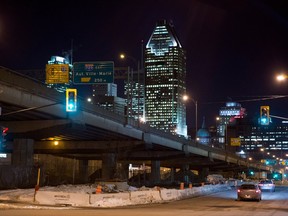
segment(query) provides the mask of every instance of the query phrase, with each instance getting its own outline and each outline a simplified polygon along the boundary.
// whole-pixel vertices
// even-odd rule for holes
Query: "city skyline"
[[[187,50],[187,94],[198,101],[198,126],[204,117],[211,125],[218,114],[219,110],[229,98],[240,103],[245,108],[250,116],[258,115],[261,104],[271,106],[271,113],[278,116],[288,117],[286,113],[287,99],[262,100],[269,95],[286,95],[288,91],[288,83],[280,85],[272,80],[277,70],[287,70],[287,44],[286,39],[288,35],[287,26],[288,20],[285,11],[287,4],[283,1],[223,1],[196,0],[188,1],[158,1],[136,2],[132,1],[115,2],[109,1],[93,3],[85,1],[80,5],[66,1],[54,5],[49,2],[21,2],[1,1],[0,6],[0,65],[14,70],[37,69],[43,68],[52,55],[61,55],[63,51],[71,50],[71,40],[73,40],[73,61],[84,61],[113,60],[118,65],[132,66],[134,62],[121,62],[118,58],[119,52],[124,52],[137,59],[141,59],[141,43],[146,44],[156,22],[160,19],[172,20],[184,49]],[[187,105],[187,126],[194,127],[195,105],[190,101]],[[250,98],[260,98],[257,102]]]

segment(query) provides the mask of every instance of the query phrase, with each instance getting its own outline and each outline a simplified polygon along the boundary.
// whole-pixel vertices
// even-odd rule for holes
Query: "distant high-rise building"
[[[51,60],[48,61],[48,64],[68,64],[69,66],[69,82],[64,84],[49,84],[48,82],[47,87],[49,88],[53,88],[60,92],[65,92],[67,88],[69,88],[72,84],[72,64],[70,64],[68,57],[56,56],[51,56]]]
[[[92,86],[93,96],[100,96],[98,95],[105,96],[113,96],[117,97],[117,84],[113,83],[108,83],[106,84],[97,84]]]
[[[144,74],[143,69],[140,69],[136,71],[128,71],[128,75],[129,77],[127,81],[125,83],[125,90],[124,94],[126,95],[127,107],[127,115],[130,117],[134,118],[135,120],[139,119],[139,121],[145,120],[144,119],[143,115],[144,111]]]
[[[241,140],[241,149],[246,155],[254,157],[260,159],[269,159],[280,162],[286,161],[284,165],[288,165],[288,159],[287,161],[288,151],[288,121],[282,121],[282,123],[266,125],[251,125],[250,134],[243,134],[240,136]]]
[[[186,55],[184,50],[177,37],[172,23],[164,20],[158,22],[146,46],[145,53],[145,120],[152,127],[187,137],[186,112],[186,107],[184,103],[183,98],[186,92]]]
[[[217,125],[217,131],[219,142],[220,143],[227,143],[227,137],[225,137],[227,134],[227,125],[230,125],[234,123],[236,118],[243,118],[246,116],[246,112],[245,108],[242,108],[240,103],[235,102],[227,102],[225,107],[221,107],[221,108],[219,111],[219,117]]]
[[[108,83],[106,84],[96,84],[92,86],[93,96],[93,97],[91,102],[94,104],[103,108],[119,114],[124,115],[126,103],[124,98],[117,97],[117,84],[113,83]]]

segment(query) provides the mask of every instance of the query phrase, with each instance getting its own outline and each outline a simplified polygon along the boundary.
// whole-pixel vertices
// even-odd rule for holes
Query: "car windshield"
[[[274,183],[270,180],[263,180],[259,182],[262,184],[272,184]]]
[[[243,185],[242,184],[241,189],[254,189],[257,187],[254,185]]]

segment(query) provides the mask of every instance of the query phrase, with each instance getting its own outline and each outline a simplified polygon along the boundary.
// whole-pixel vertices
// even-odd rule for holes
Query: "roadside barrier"
[[[158,186],[156,190],[146,190],[130,191],[118,193],[101,193],[100,190],[102,187],[96,188],[95,194],[75,193],[58,192],[50,191],[42,191],[41,188],[36,192],[35,201],[36,203],[46,205],[62,205],[69,206],[98,207],[109,206],[109,202],[113,199],[113,205],[118,206],[139,204],[156,203],[183,199],[202,195],[218,191],[221,191],[231,189],[231,187],[226,185],[204,185],[206,186],[188,188],[186,189],[160,189]],[[99,193],[97,193],[97,189]]]
[[[41,191],[41,189],[36,192],[35,201],[40,204],[47,205],[54,205],[73,206],[89,206],[89,194],[69,193],[60,192],[48,191]]]
[[[102,204],[109,201],[111,199],[115,200],[119,200],[119,202],[121,202],[126,201],[124,202],[130,201],[130,193],[128,192],[124,192],[122,193],[116,193],[98,194],[91,194],[89,197],[89,205],[94,206],[102,206],[99,204]]]
[[[160,191],[161,199],[164,201],[168,201],[177,200],[179,196],[178,195],[178,190],[176,189],[161,189]]]

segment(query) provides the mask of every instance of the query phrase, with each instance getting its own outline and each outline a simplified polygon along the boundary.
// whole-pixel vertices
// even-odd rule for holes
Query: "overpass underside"
[[[2,111],[0,118],[0,125],[10,128],[7,137],[7,146],[3,151],[13,153],[12,163],[32,165],[33,154],[50,155],[78,160],[84,170],[88,167],[87,160],[101,160],[105,170],[105,178],[111,178],[116,162],[140,164],[144,162],[151,167],[155,182],[159,182],[159,173],[160,167],[195,169],[209,171],[244,170],[251,166],[258,169],[269,170],[265,167],[259,166],[240,158],[234,154],[223,150],[197,144],[192,141],[153,129],[149,126],[91,104],[79,98],[78,103],[78,111],[74,113],[68,113],[65,109],[65,94],[48,88],[44,84],[15,73],[10,70],[0,67],[0,104]],[[58,144],[54,145],[56,140]]]

